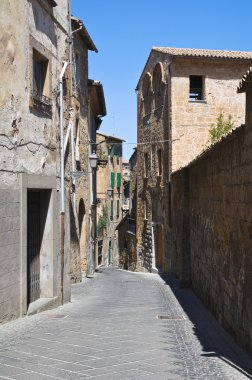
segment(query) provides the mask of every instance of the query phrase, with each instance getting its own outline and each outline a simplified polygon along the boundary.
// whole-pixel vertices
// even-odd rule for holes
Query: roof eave
[[[95,92],[96,101],[98,105],[98,111],[96,112],[96,116],[100,116],[101,117],[106,116],[107,112],[106,109],[106,105],[103,87],[103,85],[98,81],[93,80],[89,79],[88,82],[88,86],[90,89],[90,91],[94,90]]]
[[[88,32],[82,20],[80,19],[78,19],[72,16],[71,18],[72,22],[72,25],[77,24],[77,28],[74,29],[73,32],[79,28],[80,29],[76,32],[79,34],[89,50],[98,53],[98,50]]]

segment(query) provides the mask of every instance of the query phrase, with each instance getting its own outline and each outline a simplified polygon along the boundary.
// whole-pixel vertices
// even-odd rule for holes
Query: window
[[[117,189],[119,189],[120,191],[121,185],[121,180],[122,176],[121,173],[117,173]]]
[[[120,152],[121,148],[120,150],[120,145],[117,145],[116,148],[116,153],[117,163],[119,166],[120,160],[120,156],[121,156]]]
[[[157,174],[158,176],[162,176],[162,151],[160,148],[157,152]]]
[[[113,160],[115,151],[115,147],[114,144],[110,144],[112,145],[108,145],[108,155],[109,155],[111,160]]]
[[[154,69],[153,76],[153,80],[154,100],[155,108],[156,110],[159,109],[163,104],[164,88],[165,84],[163,80],[163,70],[161,62],[157,63]]]
[[[116,207],[116,217],[119,218],[120,208],[120,202],[121,201],[117,200]]]
[[[142,91],[144,106],[144,113],[145,115],[149,115],[151,113],[152,99],[152,93],[153,95],[152,86],[152,78],[150,74],[148,72],[143,79]]]
[[[110,202],[110,219],[113,220],[114,210],[114,203],[112,199]]]
[[[193,75],[189,77],[190,81],[190,87],[189,100],[192,101],[204,100],[204,85],[203,76]]]
[[[147,220],[148,218],[147,202],[147,201],[145,198],[144,203],[144,219]]]
[[[146,152],[144,155],[144,178],[148,178],[148,155]]]
[[[116,173],[112,172],[110,174],[110,185],[113,189],[114,188],[115,182],[115,174]]]
[[[47,105],[51,105],[51,101],[49,97],[49,60],[37,51],[38,50],[33,49],[33,74],[32,93],[33,99],[34,99]]]

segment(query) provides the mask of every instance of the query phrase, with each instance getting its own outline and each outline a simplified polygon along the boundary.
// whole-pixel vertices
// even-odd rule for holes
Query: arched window
[[[143,80],[142,89],[142,93],[144,105],[144,114],[147,115],[150,113],[151,113],[152,101],[152,97],[153,93],[152,88],[152,79],[150,73],[147,73],[144,78]]]
[[[163,105],[164,99],[163,100],[164,94],[165,83],[164,81],[163,68],[161,63],[159,62],[158,62],[155,67],[153,73],[153,85],[154,97],[154,101],[155,109],[157,109],[161,107]]]

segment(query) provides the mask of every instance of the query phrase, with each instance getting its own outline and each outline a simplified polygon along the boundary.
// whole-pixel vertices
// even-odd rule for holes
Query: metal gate
[[[28,305],[40,297],[40,250],[41,244],[40,207],[40,192],[28,192],[27,195],[27,301]]]

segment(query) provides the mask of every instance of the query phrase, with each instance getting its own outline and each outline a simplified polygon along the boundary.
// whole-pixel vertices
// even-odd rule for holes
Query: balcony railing
[[[44,95],[39,94],[38,91],[34,90],[33,91],[32,96],[34,101],[41,103],[46,106],[51,106],[52,104],[52,100],[46,96]]]

